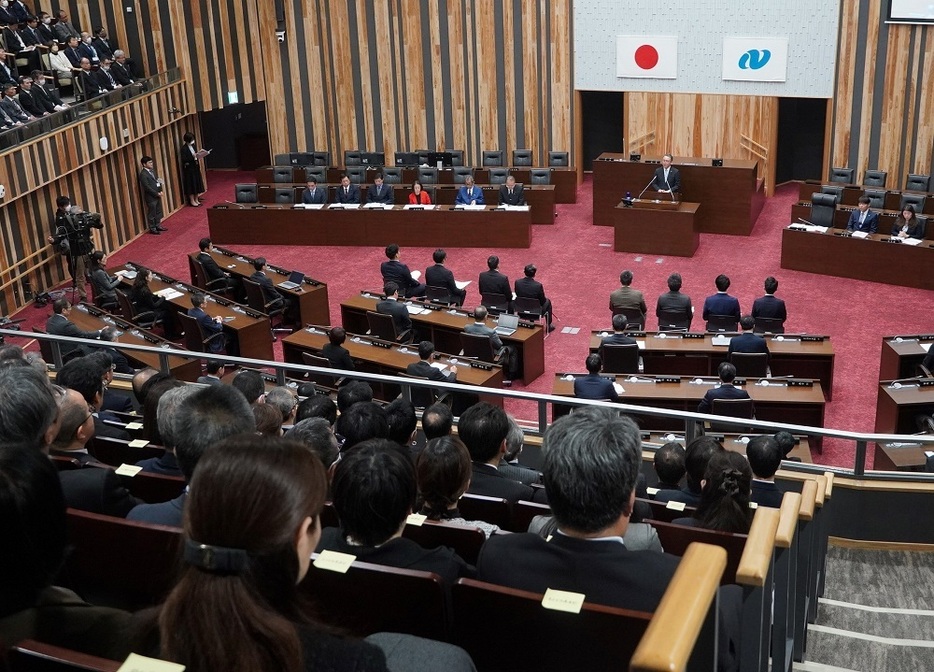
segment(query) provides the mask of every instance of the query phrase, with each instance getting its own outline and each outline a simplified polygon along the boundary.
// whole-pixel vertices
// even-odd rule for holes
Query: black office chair
[[[522,318],[535,321],[540,319],[544,320],[544,310],[538,299],[527,297],[515,297],[514,302],[516,313]]]
[[[639,349],[637,344],[628,344],[626,345],[605,345],[601,348],[603,363],[603,373],[626,374],[631,374],[638,373]]]
[[[828,227],[834,227],[834,217],[836,210],[836,197],[829,194],[817,193],[813,193],[811,199],[811,211],[810,220],[814,225]]]
[[[239,204],[256,203],[258,198],[258,188],[256,183],[248,184],[235,184],[235,202]]]
[[[458,166],[453,168],[453,180],[455,184],[466,184],[466,177],[474,177],[474,172],[473,168],[469,167]]]
[[[438,184],[438,169],[433,167],[419,167],[418,172],[418,179],[423,185],[428,184]]]
[[[626,330],[630,329],[643,330],[645,326],[645,314],[644,316],[639,308],[624,308],[616,307],[612,309],[612,315],[623,315],[626,319]]]
[[[737,332],[738,322],[736,317],[728,315],[718,315],[710,314],[706,323],[706,331],[715,333],[722,332]]]
[[[495,363],[499,363],[500,359],[493,350],[492,344],[489,336],[478,334],[473,334],[461,332],[460,337],[463,356],[485,362]]]
[[[842,202],[844,187],[841,187],[829,185],[822,185],[820,193],[833,195],[835,198],[835,204],[838,204]]]
[[[918,226],[919,228],[918,237],[923,240],[926,236],[926,226],[928,221],[928,217],[917,217],[918,221]]]
[[[492,185],[500,185],[505,184],[509,174],[509,171],[505,168],[490,168],[488,172],[489,176],[489,183]]]
[[[680,310],[663,309],[658,319],[659,323],[658,327],[660,331],[689,331],[692,321],[692,316],[685,317],[684,312]]]
[[[351,183],[356,184],[364,184],[366,181],[366,169],[361,166],[352,166],[347,168],[345,172]]]
[[[350,150],[344,152],[344,165],[345,167],[362,165],[362,158],[360,150]]]
[[[423,165],[428,164],[429,160],[429,156],[431,152],[426,149],[424,150],[416,150],[417,158],[419,165]]]
[[[274,307],[278,301],[266,302],[262,287],[257,283],[244,277],[242,281],[246,292],[248,306],[255,311],[261,312],[269,317],[270,323],[270,328],[273,334],[277,331],[282,331],[291,333],[291,329],[284,327],[283,324],[285,305],[284,299],[278,307]]]
[[[465,165],[464,160],[464,150],[450,150],[452,157],[452,167],[461,167]]]
[[[549,151],[548,156],[548,167],[569,167],[569,153],[565,151]]]
[[[732,418],[753,419],[754,415],[754,404],[752,399],[715,399],[712,404],[711,414]],[[709,430],[713,432],[734,433],[742,433],[754,431],[752,427],[745,427],[734,425],[729,425],[713,421],[708,424]]]
[[[402,184],[402,168],[386,166],[382,168],[383,179],[386,184]]]
[[[331,164],[331,155],[329,151],[316,151],[312,153],[313,157],[314,166],[319,167],[323,167],[328,168]]]
[[[367,311],[366,316],[370,334],[380,339],[392,342],[409,343],[413,340],[414,336],[412,329],[399,332],[391,315],[379,313],[374,311]]]
[[[307,380],[329,388],[336,388],[339,384],[339,378],[327,374],[315,372],[307,372]],[[313,366],[323,368],[331,368],[330,362],[324,357],[303,351],[301,354],[303,363],[308,366]]]
[[[547,185],[551,183],[551,168],[534,168],[530,170],[530,184],[535,185]]]
[[[756,317],[753,331],[758,334],[765,333],[782,334],[785,332],[784,327],[784,321],[778,318]]]
[[[832,167],[831,169],[829,181],[834,183],[853,184],[855,181],[855,169],[846,167]]]
[[[882,190],[865,190],[863,196],[870,198],[870,208],[883,209],[887,192],[887,191]]]
[[[482,153],[482,167],[500,167],[504,165],[504,152],[501,150],[484,150]]]
[[[293,182],[293,170],[291,166],[273,166],[273,183],[284,183],[288,184]]]
[[[879,170],[866,170],[864,174],[863,184],[864,186],[879,187],[885,187],[888,172]]]
[[[276,154],[274,157],[274,166],[291,166],[291,153],[286,153],[284,154]]]
[[[443,392],[435,388],[424,385],[413,385],[409,387],[412,405],[419,409],[423,409],[436,403],[441,403],[451,409],[453,402],[453,394],[447,391]],[[426,377],[416,376],[403,372],[396,374],[400,377],[415,380],[428,381]]]
[[[277,188],[274,189],[274,202],[278,204],[293,204],[295,201],[295,192],[293,188]]]
[[[531,166],[533,157],[532,154],[532,150],[524,149],[517,149],[512,152],[512,166]]]
[[[428,285],[426,288],[426,297],[429,302],[451,306],[455,304],[456,302],[451,295],[449,289],[445,287],[440,287]]]
[[[930,189],[930,175],[922,174],[908,174],[907,176],[905,189],[907,190],[928,192]]]
[[[327,181],[327,168],[322,166],[316,166],[312,167],[307,167],[305,171],[306,181],[313,179],[319,184],[325,184]]]
[[[730,355],[730,362],[736,367],[736,375],[743,377],[747,377],[762,378],[766,377],[768,370],[768,355],[765,353],[745,353],[735,352]]]
[[[489,313],[494,316],[503,313],[508,312],[509,299],[506,295],[495,293],[483,293],[481,296],[481,305],[487,308]]]
[[[926,196],[921,195],[904,193],[902,196],[899,208],[900,211],[905,209],[906,205],[910,205],[914,206],[915,211],[918,215],[923,212],[926,202]]]
[[[191,317],[180,310],[177,314],[181,328],[184,332],[185,348],[190,351],[207,353],[212,351],[210,346],[215,340],[221,339],[217,342],[224,343],[224,332],[219,332],[212,334],[205,334],[202,329],[196,318]]]
[[[144,329],[152,329],[154,326],[162,324],[162,320],[158,319],[155,311],[146,311],[138,312],[135,305],[126,294],[119,287],[115,292],[120,311],[126,320]]]

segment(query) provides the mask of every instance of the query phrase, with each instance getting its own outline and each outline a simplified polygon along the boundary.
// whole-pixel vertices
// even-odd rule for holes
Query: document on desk
[[[530,210],[530,205],[511,205],[506,204],[499,206],[507,211],[516,211],[521,212]]]
[[[926,351],[924,352],[929,352],[932,345],[932,343],[919,343],[920,347]]]
[[[434,362],[430,364],[432,367],[437,369],[440,371],[445,372],[448,370],[448,366],[446,364],[438,362]]]
[[[915,246],[919,245],[923,240],[916,238],[907,238],[902,240],[902,244],[906,245]]]
[[[862,231],[855,231],[853,232],[852,233],[852,237],[855,238],[859,238],[863,239],[868,237],[868,232]]]
[[[637,345],[640,350],[644,350],[646,348],[646,344],[645,340],[638,340],[637,338],[636,343]]]
[[[436,206],[432,204],[418,205],[420,204],[406,204],[403,209],[406,210],[410,210],[414,209],[419,210],[433,210]]]
[[[454,207],[455,210],[485,210],[487,206],[480,204],[471,205],[465,204],[459,204]]]
[[[432,311],[428,309],[420,306],[411,305],[407,305],[406,307],[409,313],[409,314],[416,315],[426,314]]]
[[[712,345],[717,346],[729,346],[731,338],[723,335],[715,335],[712,339]]]
[[[366,209],[392,209],[394,206],[391,204],[385,204],[376,202],[367,203],[364,207]]]
[[[293,207],[298,209],[313,210],[317,210],[325,208],[325,204],[322,204],[298,204]]]
[[[625,391],[623,387],[618,382],[614,382],[613,387],[617,394],[623,394]]]
[[[184,293],[178,291],[171,287],[169,288],[165,288],[154,293],[156,295],[164,298],[167,300],[173,300],[180,297],[184,296]]]

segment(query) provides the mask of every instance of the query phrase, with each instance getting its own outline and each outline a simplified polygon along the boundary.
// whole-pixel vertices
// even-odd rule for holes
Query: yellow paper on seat
[[[324,549],[313,562],[314,566],[319,569],[341,573],[346,573],[352,564],[357,559],[355,555],[337,552]]]
[[[584,594],[574,592],[557,590],[548,588],[545,593],[542,600],[542,606],[548,609],[572,613],[579,613],[582,607],[585,598]]]
[[[124,663],[120,667],[117,672],[184,672],[185,666],[183,665],[158,659],[142,656],[138,654],[131,653]]]

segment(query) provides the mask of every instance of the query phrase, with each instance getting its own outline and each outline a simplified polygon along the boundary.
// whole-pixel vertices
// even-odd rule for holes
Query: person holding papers
[[[206,335],[210,335],[220,333],[223,329],[222,325],[223,319],[219,316],[211,317],[203,308],[205,301],[205,295],[201,293],[197,292],[192,294],[190,300],[193,306],[187,312],[188,316],[196,319],[202,330]],[[213,353],[220,353],[224,351],[225,345],[224,339],[218,338],[212,338],[207,344],[209,350]],[[235,354],[232,351],[227,354]]]
[[[370,186],[367,192],[367,204],[377,203],[391,207],[394,203],[394,191],[391,186],[384,184],[382,173],[377,173],[374,179],[374,184]]]
[[[412,187],[412,191],[408,197],[408,203],[414,205],[431,205],[431,199],[427,191],[424,190],[420,181],[414,180]]]
[[[893,226],[891,231],[891,235],[899,238],[914,238],[919,239],[923,238],[924,230],[922,225],[916,216],[914,205],[907,204]]]
[[[458,193],[455,200],[455,205],[485,205],[484,197],[481,189],[477,188],[474,183],[474,179],[468,175],[465,180],[465,185],[459,189]]]
[[[656,169],[653,181],[650,186],[660,193],[668,193],[673,194],[680,193],[680,170],[671,166],[673,158],[671,154],[666,154],[662,156],[661,167]]]
[[[400,261],[401,252],[398,244],[390,244],[384,249],[388,260],[381,264],[380,270],[384,283],[391,282],[396,284],[402,295],[408,298],[426,296],[426,286],[418,282],[419,272],[412,273],[407,266]]]
[[[505,184],[501,186],[499,193],[499,204],[511,206],[525,206],[526,202],[524,198],[523,186],[516,184],[515,176],[509,175],[506,180]]]
[[[345,173],[341,178],[341,183],[337,190],[335,198],[335,203],[342,204],[352,204],[359,205],[361,200],[361,195],[359,187],[355,184],[352,184],[348,176]]]
[[[201,206],[200,198],[205,191],[201,170],[200,160],[206,155],[195,148],[195,137],[192,133],[188,132],[183,135],[183,144],[179,154],[182,168],[182,179],[183,193],[188,200],[190,206],[197,207]]]
[[[452,365],[447,373],[431,364],[432,356],[435,351],[434,344],[430,341],[420,341],[418,347],[419,361],[408,365],[406,371],[408,375],[435,381],[452,383],[456,381],[457,367]]]
[[[302,194],[302,204],[327,204],[327,196],[326,189],[320,188],[318,187],[316,178],[312,177],[307,180],[306,187]]]
[[[427,268],[425,275],[427,286],[448,289],[449,295],[446,302],[452,302],[459,306],[463,305],[466,295],[466,289],[459,288],[455,280],[453,272],[448,269],[443,265],[446,258],[446,251],[440,248],[434,251],[433,256],[434,265]]]
[[[574,394],[576,398],[599,400],[608,400],[616,403],[620,400],[613,381],[599,375],[602,368],[602,359],[599,354],[593,353],[586,358],[585,365],[589,375],[576,377],[574,381]]]
[[[876,233],[878,229],[878,214],[871,211],[870,206],[871,200],[868,196],[863,196],[858,199],[858,204],[857,209],[852,212],[847,225],[847,231],[855,232]]]
[[[140,267],[134,280],[130,295],[131,300],[140,313],[152,312],[154,318],[162,322],[167,334],[172,333],[168,303],[164,297],[155,295],[151,290],[150,286],[153,276],[153,271]]]

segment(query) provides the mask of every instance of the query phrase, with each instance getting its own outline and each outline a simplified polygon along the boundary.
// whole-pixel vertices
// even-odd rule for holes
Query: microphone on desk
[[[643,195],[651,185],[654,181],[655,178],[653,174],[653,176],[644,188],[643,188],[638,197],[638,199],[641,199]]]
[[[813,223],[803,218],[799,217],[797,222],[810,226],[814,226]]]
[[[668,193],[670,194],[672,202],[675,202],[673,191],[667,178],[665,178],[665,182],[667,187],[668,187]]]

